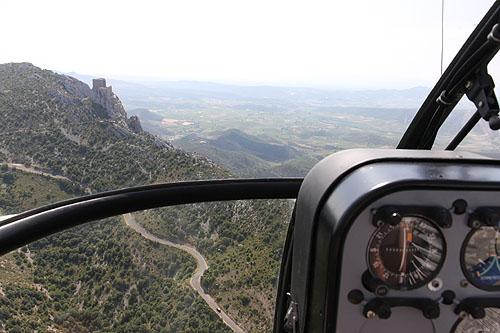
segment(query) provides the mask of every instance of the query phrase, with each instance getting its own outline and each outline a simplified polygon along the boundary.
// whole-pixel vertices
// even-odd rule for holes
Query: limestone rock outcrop
[[[143,131],[139,118],[135,115],[132,115],[127,121],[127,123],[130,129],[135,133],[142,133]]]
[[[102,78],[97,79],[93,79],[93,86],[91,92],[91,98],[93,102],[102,106],[109,116],[109,117],[113,119],[120,120],[126,119],[126,113],[120,101],[117,96],[112,92],[112,86],[106,87],[106,81]]]
[[[90,95],[91,100],[102,107],[110,118],[125,124],[135,133],[142,133],[143,130],[138,117],[134,116],[127,120],[127,114],[122,104],[117,95],[113,93],[111,86],[106,86],[106,80],[103,78],[98,78],[93,80],[93,86]]]

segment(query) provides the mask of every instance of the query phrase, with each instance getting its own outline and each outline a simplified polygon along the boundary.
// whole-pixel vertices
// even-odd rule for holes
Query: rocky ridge
[[[106,86],[106,79],[95,79],[92,89],[86,84],[72,77],[55,73],[49,70],[43,70],[29,63],[0,64],[0,158],[9,163],[20,163],[68,178],[79,183],[86,189],[104,190],[110,187],[187,179],[220,178],[222,169],[212,162],[173,148],[170,143],[142,130],[139,118],[135,116],[128,118],[121,102],[110,86]]]
[[[59,176],[55,186],[70,190],[72,196],[152,183],[202,179],[227,178],[232,175],[210,161],[173,148],[169,143],[148,133],[133,128],[134,119],[127,118],[119,100],[105,83],[91,88],[75,79],[27,64],[0,64],[0,162],[5,163],[21,163],[35,170]],[[206,327],[207,331],[221,331],[207,326],[218,322],[202,315],[205,304],[201,299],[180,293],[183,282],[178,280],[179,288],[167,287],[163,278],[174,279],[188,274],[188,268],[175,268],[171,259],[160,253],[151,258],[151,248],[139,248],[131,241],[133,236],[118,218],[107,228],[107,222],[86,225],[28,246],[33,259],[33,282],[45,286],[56,303],[46,302],[51,311],[39,311],[45,315],[54,313],[54,317],[63,316],[60,322],[33,313],[34,326],[29,329],[30,318],[23,318],[22,324],[26,332],[48,323],[56,327],[73,320],[73,329],[84,327],[96,331],[144,331],[160,331],[155,327],[163,327],[170,331],[187,331],[188,327],[195,328]],[[216,297],[219,305],[248,331],[268,331],[272,320],[272,302],[288,213],[288,202],[260,201],[197,204],[135,213],[137,220],[151,233],[172,240],[194,245],[211,263],[202,280],[204,289]],[[48,185],[34,183],[34,175],[20,176],[21,183],[5,187],[5,201],[11,204],[5,213],[17,213],[21,203],[32,202],[28,209],[63,199],[54,190],[50,192]],[[0,297],[3,307],[16,316],[26,312],[21,307],[26,297]],[[123,299],[127,294],[130,303],[125,307]],[[12,171],[5,167],[6,180]],[[179,258],[178,264],[187,264],[186,260]],[[130,289],[137,281],[140,276],[143,281]],[[187,319],[179,313],[192,314]],[[22,289],[22,293],[28,295],[31,291]],[[14,293],[20,288],[11,286]],[[74,260],[67,260],[70,253]],[[166,271],[173,274],[164,277]]]

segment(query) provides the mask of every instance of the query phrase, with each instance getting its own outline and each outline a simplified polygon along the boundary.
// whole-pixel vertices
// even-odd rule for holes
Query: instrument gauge
[[[452,330],[453,333],[486,332],[500,332],[500,309],[491,307],[484,308],[486,314],[484,318],[479,319],[475,319],[469,315],[466,317],[457,321]]]
[[[427,284],[438,274],[445,260],[446,249],[444,237],[438,226],[433,222],[423,217],[411,216],[404,216],[398,224],[385,223],[376,230],[372,236],[367,249],[367,260],[370,273],[381,280],[392,289],[403,290],[415,289]]]
[[[461,256],[461,264],[464,274],[473,285],[484,290],[500,290],[500,231],[498,226],[481,226],[480,228],[472,230],[467,236],[462,247]]]

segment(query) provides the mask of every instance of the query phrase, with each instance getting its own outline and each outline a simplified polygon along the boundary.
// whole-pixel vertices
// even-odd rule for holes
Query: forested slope
[[[14,213],[72,196],[130,186],[170,181],[232,177],[229,173],[208,160],[190,155],[143,131],[137,119],[128,118],[118,98],[109,87],[89,87],[74,79],[24,63],[0,65],[0,160],[6,163],[21,163],[68,180],[54,179],[2,168],[1,210],[5,213]],[[222,322],[193,291],[186,282],[195,267],[195,261],[186,254],[145,240],[127,228],[121,217],[79,227],[48,238],[1,258],[0,282],[1,320],[3,329],[80,331],[105,330],[133,331],[150,330],[183,331],[218,331],[226,328]],[[278,266],[290,205],[286,202],[247,202],[213,203],[149,211],[138,214],[139,220],[151,232],[194,245],[206,256],[210,267],[203,279],[206,288],[241,326],[248,330],[265,330],[270,328]]]
[[[188,281],[196,266],[195,260],[185,252],[163,246],[145,239],[126,227],[121,217],[117,217],[75,228],[29,245],[0,258],[0,330],[18,332],[52,330],[74,332],[107,331],[139,332],[154,331],[201,331],[223,331],[228,329],[189,286]],[[41,205],[54,200],[61,200],[73,195],[62,182],[48,177],[11,170],[5,164],[0,171],[3,187],[0,196],[0,201],[5,213],[14,213],[29,208],[25,204],[34,200]]]

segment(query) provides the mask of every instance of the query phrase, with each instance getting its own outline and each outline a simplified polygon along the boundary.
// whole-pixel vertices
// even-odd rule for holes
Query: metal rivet
[[[366,314],[366,317],[369,319],[375,318],[376,317],[376,313],[370,310],[370,312],[369,310]]]
[[[429,290],[434,292],[440,290],[442,287],[442,280],[438,278],[433,279],[428,285]]]
[[[378,227],[382,227],[384,225],[384,221],[380,220],[379,219],[376,223]]]
[[[467,81],[465,84],[465,88],[468,89],[472,88],[473,84],[472,81]]]
[[[468,315],[468,313],[464,311],[462,311],[459,313],[459,317],[463,319],[465,319]]]
[[[478,107],[480,108],[484,106],[484,102],[483,101],[479,101],[478,103]]]
[[[460,282],[460,286],[464,288],[468,287],[469,286],[469,282],[466,280],[461,280]]]
[[[478,220],[474,220],[471,225],[472,225],[472,227],[476,229],[481,227],[481,222]]]
[[[380,285],[376,288],[375,293],[377,297],[384,297],[388,294],[389,290],[390,289],[386,286],[384,285]]]

